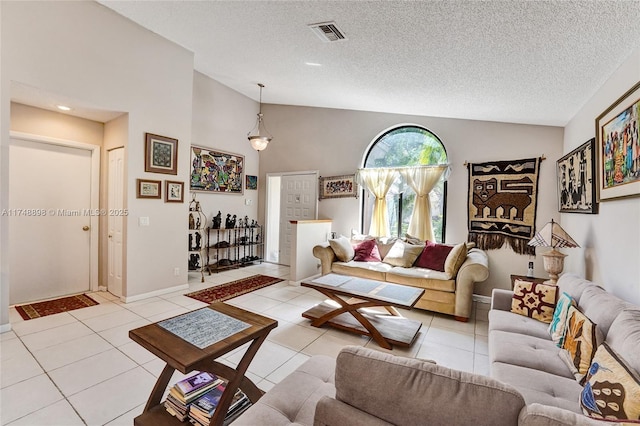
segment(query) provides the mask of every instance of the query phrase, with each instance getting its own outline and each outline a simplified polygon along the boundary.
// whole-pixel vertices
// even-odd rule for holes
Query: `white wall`
[[[561,215],[561,223],[564,229],[582,246],[578,249],[565,250],[569,255],[565,260],[565,271],[571,271],[596,282],[620,297],[640,305],[640,198],[636,198],[609,200],[600,203],[598,215],[570,214],[566,213]],[[612,76],[606,81],[568,124],[565,129],[564,144],[564,153],[569,152],[595,136],[595,119],[608,107],[640,80],[640,49],[636,49]]]
[[[453,169],[448,186],[446,242],[451,243],[463,241],[467,239],[467,170],[462,163],[527,158],[545,155],[547,160],[542,163],[540,175],[537,226],[541,227],[552,218],[558,220],[556,192],[555,163],[562,153],[563,128],[413,116],[319,108],[272,105],[264,105],[263,110],[266,124],[275,138],[261,155],[260,178],[264,179],[265,173],[317,169],[323,177],[354,173],[361,164],[367,147],[380,133],[393,126],[410,123],[424,126],[439,136],[445,145]],[[510,288],[510,273],[525,274],[529,257],[515,254],[511,249],[490,250],[490,276],[488,280],[476,286],[475,293],[489,296],[493,287]],[[333,231],[346,235],[353,229],[359,229],[360,217],[360,199],[350,198],[319,201],[319,219],[333,219]],[[541,256],[536,256],[536,273],[543,273]],[[264,211],[264,193],[262,189],[260,212]]]

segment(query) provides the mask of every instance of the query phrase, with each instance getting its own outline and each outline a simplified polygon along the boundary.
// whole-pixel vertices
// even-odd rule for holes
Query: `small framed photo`
[[[246,189],[251,190],[257,190],[258,186],[258,177],[253,175],[246,175]]]
[[[326,177],[319,177],[319,200],[330,198],[340,198],[353,197],[357,198],[358,194],[357,182],[355,180],[355,174],[351,175],[346,175]]]
[[[137,187],[137,193],[136,198],[161,199],[161,181],[142,179],[137,179],[136,183]]]
[[[640,196],[640,82],[638,82],[602,113],[595,121],[598,158],[598,172],[599,184],[598,199],[603,201],[612,199],[636,196]]]
[[[154,134],[146,133],[145,136],[146,140],[145,151],[145,172],[161,173],[168,174],[177,175],[177,150],[178,140]]]
[[[165,202],[169,202],[184,203],[184,182],[172,181],[167,180],[165,183]]]
[[[595,138],[585,143],[558,160],[556,169],[558,186],[558,192],[559,212],[594,214],[598,212],[598,205],[596,197],[595,148]]]

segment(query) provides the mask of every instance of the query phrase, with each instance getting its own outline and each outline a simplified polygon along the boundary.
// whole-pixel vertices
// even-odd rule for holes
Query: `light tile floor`
[[[134,417],[141,413],[147,398],[164,365],[162,361],[128,338],[129,330],[199,308],[207,305],[183,295],[189,292],[256,274],[283,277],[285,281],[232,299],[226,302],[276,319],[280,324],[269,336],[250,365],[248,375],[265,392],[316,353],[334,356],[346,345],[359,345],[385,351],[368,338],[330,328],[314,328],[300,314],[323,299],[319,293],[288,281],[289,267],[264,263],[205,277],[205,283],[201,283],[199,274],[190,273],[188,290],[125,304],[107,292],[91,293],[100,305],[24,322],[13,307],[10,313],[12,330],[0,335],[0,425],[44,425],[132,425]],[[443,365],[462,370],[484,374],[488,373],[487,338],[488,326],[487,319],[488,305],[476,303],[469,323],[456,322],[451,317],[419,310],[403,311],[403,316],[422,321],[423,326],[415,343],[409,348],[395,348],[390,352],[402,356],[432,359]],[[225,356],[221,361],[234,367],[246,349],[241,347]],[[171,385],[184,376],[176,372],[172,379]]]

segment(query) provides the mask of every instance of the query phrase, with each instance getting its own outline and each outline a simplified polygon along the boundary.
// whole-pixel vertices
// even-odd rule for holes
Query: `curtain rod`
[[[539,157],[541,161],[547,160],[546,159],[546,158],[544,154],[540,157]],[[467,167],[470,163],[467,161],[466,161],[463,163],[464,167]]]

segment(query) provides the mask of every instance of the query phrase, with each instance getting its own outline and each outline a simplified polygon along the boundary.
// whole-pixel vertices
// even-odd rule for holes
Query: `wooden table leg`
[[[175,370],[174,368],[169,366],[169,364],[166,364],[161,374],[158,378],[150,395],[146,405],[143,412],[146,412],[160,403],[163,395],[172,376]]]

